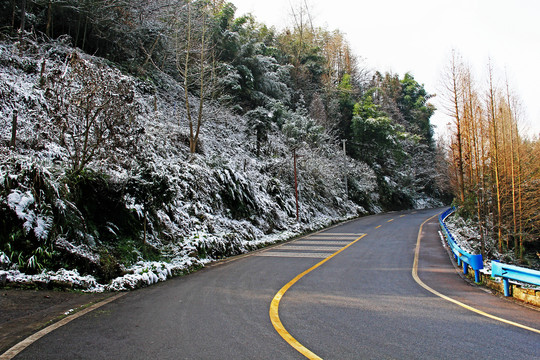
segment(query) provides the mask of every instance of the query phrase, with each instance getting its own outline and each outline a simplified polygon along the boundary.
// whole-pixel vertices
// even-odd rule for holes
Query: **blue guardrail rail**
[[[540,286],[540,271],[502,263],[496,260],[491,260],[492,273],[491,277],[502,277],[504,285],[504,296],[511,296],[510,291],[509,280],[513,280],[538,286]]]
[[[454,238],[448,229],[444,221],[449,215],[455,211],[454,207],[447,210],[440,215],[439,216],[439,221],[441,228],[459,266],[463,266],[463,273],[467,275],[469,266],[474,270],[475,276],[475,282],[480,282],[480,270],[483,269],[483,258],[481,254],[476,255],[470,254],[459,247],[456,242]]]
[[[491,260],[491,277],[502,277],[504,285],[504,292],[505,296],[510,296],[510,287],[509,280],[540,286],[540,271],[512,265],[501,263],[497,260]],[[482,255],[473,255],[466,252],[457,245],[454,238],[448,229],[444,221],[447,217],[455,211],[454,206],[439,215],[439,221],[441,228],[458,264],[463,266],[463,273],[467,274],[469,265],[475,272],[475,282],[480,282],[479,270],[483,269],[483,260]]]

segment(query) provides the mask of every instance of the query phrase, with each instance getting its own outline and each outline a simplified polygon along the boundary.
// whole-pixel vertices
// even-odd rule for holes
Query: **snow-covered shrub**
[[[57,142],[67,150],[69,156],[71,169],[74,173],[79,173],[91,162],[98,158],[116,157],[118,153],[132,154],[139,140],[138,134],[139,128],[136,119],[137,111],[134,99],[134,86],[131,78],[124,76],[120,72],[83,58],[78,52],[74,51],[69,57],[62,69],[55,68],[48,72],[43,82],[44,94],[50,105],[48,110],[50,131],[55,137]]]
[[[305,115],[295,112],[288,115],[282,129],[284,134],[287,138],[289,145],[297,148],[302,146],[315,147],[319,145],[325,138],[325,131],[323,127],[319,125],[312,119]]]
[[[54,222],[54,213],[57,207],[58,191],[51,178],[51,174],[45,169],[22,158],[17,160],[13,159],[6,159],[0,163],[1,170],[0,175],[0,221],[2,232],[0,236],[0,249],[4,252],[23,269],[35,272],[49,264],[53,253],[50,237]]]
[[[230,214],[233,219],[240,219],[249,218],[252,216],[260,214],[252,185],[247,179],[240,174],[233,171],[227,168],[215,170],[214,175],[217,179],[220,186],[220,190],[219,194],[224,206]]]
[[[10,259],[7,254],[0,250],[0,270],[3,270],[9,268],[11,265],[12,264]]]
[[[347,177],[348,195],[353,202],[361,206],[362,206],[361,213],[376,213],[381,211],[380,206],[379,195],[377,191],[376,175],[372,168],[363,162],[351,160],[347,160],[346,166],[347,172]]]

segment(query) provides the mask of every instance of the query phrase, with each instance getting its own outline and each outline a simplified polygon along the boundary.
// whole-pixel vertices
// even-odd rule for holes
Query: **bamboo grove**
[[[510,89],[507,76],[503,82],[498,82],[493,67],[489,64],[487,70],[487,79],[484,86],[474,78],[470,66],[466,65],[459,56],[454,53],[450,63],[444,74],[444,96],[446,103],[446,109],[453,121],[449,124],[450,137],[447,149],[447,154],[450,183],[462,216],[473,220],[477,224],[480,236],[479,241],[482,255],[490,257],[497,253],[501,254],[514,255],[516,260],[520,262],[539,257],[540,239],[540,161],[540,141],[538,137],[531,139],[524,137],[520,128],[522,115],[519,102]]]

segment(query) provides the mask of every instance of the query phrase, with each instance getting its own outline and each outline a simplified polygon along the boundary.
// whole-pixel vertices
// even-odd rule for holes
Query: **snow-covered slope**
[[[151,82],[126,75],[104,60],[81,53],[61,41],[40,44],[27,39],[22,43],[0,42],[0,162],[1,264],[10,281],[29,281],[58,284],[68,282],[89,290],[126,289],[163,280],[175,273],[181,273],[215,259],[240,253],[328,225],[339,220],[378,210],[375,175],[367,165],[343,158],[339,148],[328,141],[299,148],[298,175],[300,186],[300,222],[296,221],[293,161],[289,140],[276,127],[263,146],[261,155],[257,158],[255,138],[249,131],[246,119],[215,103],[207,102],[198,153],[190,156],[188,144],[188,127],[182,86],[165,74],[156,74]],[[355,191],[363,193],[365,201],[361,205],[345,200],[343,176],[346,168]],[[14,118],[16,122],[15,147],[10,147]],[[88,122],[103,123],[101,128],[83,129]],[[23,270],[38,275],[22,275]],[[110,119],[121,119],[115,125]],[[97,143],[90,149],[92,139]]]

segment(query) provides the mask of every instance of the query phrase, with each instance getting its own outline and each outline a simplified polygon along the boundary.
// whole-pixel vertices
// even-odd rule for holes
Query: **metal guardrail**
[[[491,260],[491,277],[502,277],[504,286],[504,292],[505,296],[510,296],[510,287],[509,280],[540,286],[540,271],[502,263],[497,260]],[[463,273],[467,274],[469,265],[475,272],[475,282],[480,282],[479,270],[483,269],[483,260],[482,255],[472,255],[460,248],[444,222],[447,217],[455,211],[454,206],[442,213],[439,217],[439,221],[441,228],[458,264],[463,266]]]
[[[463,266],[463,273],[467,275],[469,266],[474,270],[475,276],[475,282],[480,282],[480,270],[483,269],[483,258],[481,254],[477,255],[470,254],[459,247],[456,242],[454,238],[448,229],[444,221],[447,217],[455,211],[454,206],[444,212],[439,216],[439,222],[442,230],[459,266]]]
[[[504,296],[510,296],[510,289],[509,280],[513,280],[538,286],[540,286],[540,271],[534,270],[513,265],[505,264],[500,262],[496,260],[491,260],[492,277],[502,277],[504,286]]]

